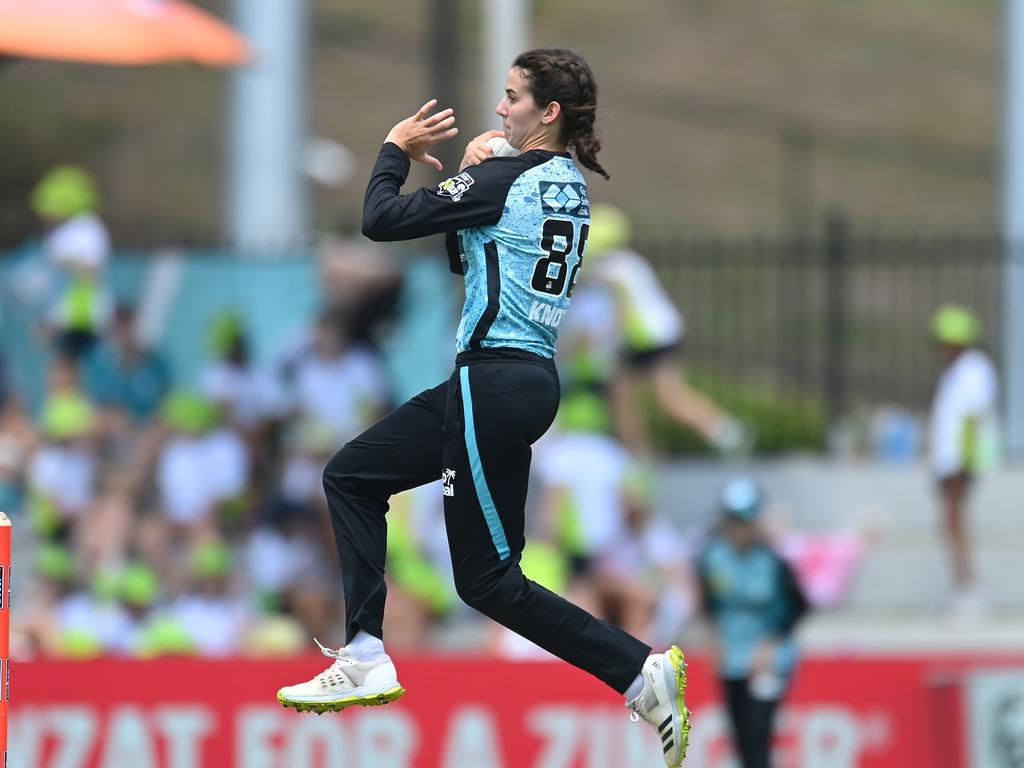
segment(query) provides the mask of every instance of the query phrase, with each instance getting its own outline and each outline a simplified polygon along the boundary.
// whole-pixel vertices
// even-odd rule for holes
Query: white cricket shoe
[[[372,706],[387,704],[397,700],[405,694],[405,690],[398,682],[395,668],[390,657],[385,654],[366,662],[350,656],[344,649],[338,650],[329,649],[316,641],[324,655],[334,659],[333,664],[326,670],[307,682],[282,688],[277,692],[277,700],[285,707],[291,707],[299,711],[312,711],[321,714],[325,712],[340,711],[353,705]]]
[[[690,728],[689,711],[685,705],[686,665],[682,651],[673,645],[667,652],[649,656],[642,669],[644,685],[642,692],[626,704],[632,711],[631,718],[635,721],[642,717],[656,730],[661,741],[665,763],[668,768],[680,768],[687,750]]]

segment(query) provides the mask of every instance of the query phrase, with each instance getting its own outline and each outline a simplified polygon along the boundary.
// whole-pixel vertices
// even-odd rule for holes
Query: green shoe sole
[[[669,660],[676,674],[677,694],[677,702],[681,717],[681,760],[685,757],[688,746],[690,727],[690,713],[685,704],[685,693],[687,684],[686,669],[686,664],[683,652],[678,647],[673,645],[669,652]]]
[[[389,704],[401,698],[406,692],[403,687],[397,687],[380,693],[367,696],[354,696],[330,702],[301,702],[289,700],[278,692],[277,699],[284,708],[292,708],[300,712],[314,712],[319,715],[329,712],[338,712],[353,706],[379,706]]]

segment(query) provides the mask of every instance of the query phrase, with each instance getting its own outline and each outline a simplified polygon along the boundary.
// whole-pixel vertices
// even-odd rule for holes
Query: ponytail
[[[562,116],[561,139],[572,148],[577,159],[585,167],[609,179],[609,174],[599,163],[596,156],[601,149],[601,142],[594,133],[597,105],[597,84],[589,65],[579,54],[567,49],[538,49],[519,54],[512,66],[521,69],[526,73],[535,102],[542,107],[555,100],[560,104]]]

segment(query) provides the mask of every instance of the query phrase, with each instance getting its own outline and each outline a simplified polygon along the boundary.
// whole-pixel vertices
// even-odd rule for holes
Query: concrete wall
[[[659,467],[655,510],[679,522],[684,528],[705,527],[714,519],[717,492],[727,480],[741,473],[749,474],[764,487],[772,512],[797,529],[826,530],[859,528],[871,519],[881,524],[882,537],[871,545],[850,591],[850,607],[871,609],[916,610],[939,608],[950,594],[950,570],[938,524],[939,516],[933,482],[923,464],[901,467],[807,459],[793,459],[742,466],[708,462],[677,463]],[[1024,610],[1024,467],[1007,468],[980,479],[971,498],[970,516],[981,587],[992,607]]]

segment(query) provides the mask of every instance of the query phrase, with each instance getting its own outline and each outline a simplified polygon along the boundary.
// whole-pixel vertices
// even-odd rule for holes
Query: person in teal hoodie
[[[743,768],[767,768],[771,763],[771,737],[778,706],[791,683],[797,662],[797,650],[792,631],[809,606],[790,566],[770,547],[758,524],[764,500],[758,486],[746,477],[730,481],[720,493],[721,521],[699,559],[697,567],[704,609],[714,630],[717,665],[735,741]]]

